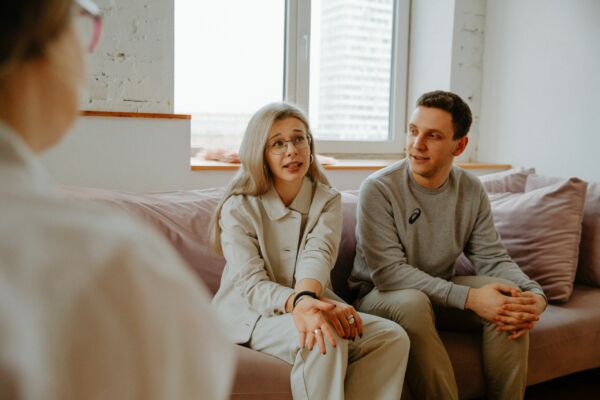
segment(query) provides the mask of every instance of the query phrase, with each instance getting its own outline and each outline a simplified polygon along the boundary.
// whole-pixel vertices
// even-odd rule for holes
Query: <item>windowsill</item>
[[[327,170],[378,170],[391,164],[397,160],[381,159],[344,159],[342,160],[337,160],[334,164],[322,166]],[[238,170],[240,164],[236,164],[203,160],[191,158],[191,170],[195,171],[226,170]],[[455,165],[467,170],[506,170],[511,168],[511,165],[507,164],[479,163],[458,163]]]

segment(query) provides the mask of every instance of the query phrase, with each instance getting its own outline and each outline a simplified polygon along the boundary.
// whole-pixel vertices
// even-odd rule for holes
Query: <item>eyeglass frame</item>
[[[290,143],[297,149],[302,149],[310,148],[312,141],[312,136],[310,133],[295,136],[291,139],[284,140],[282,139],[278,139],[272,142],[271,144],[267,143],[266,150],[270,152],[271,154],[276,155],[280,155],[284,154],[287,150]],[[281,152],[275,152],[272,147],[272,144],[280,140],[286,144],[285,145]],[[300,147],[292,142],[295,139],[299,137],[302,137],[306,139],[307,143],[305,147],[303,146]]]
[[[88,52],[92,53],[96,47],[99,41],[102,28],[102,16],[100,8],[91,0],[75,0],[75,2],[78,6],[81,12],[81,14],[92,18],[93,22],[93,34],[90,43],[87,48]]]

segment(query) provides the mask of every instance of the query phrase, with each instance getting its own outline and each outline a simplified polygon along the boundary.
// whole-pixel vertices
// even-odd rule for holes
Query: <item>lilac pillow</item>
[[[479,178],[487,193],[501,193],[506,192],[517,193],[521,193],[525,191],[526,180],[528,175],[535,173],[535,169],[531,168],[530,169],[520,168],[479,176]]]
[[[209,227],[211,218],[223,193],[223,188],[201,190],[175,191],[155,193],[137,194],[108,190],[72,187],[64,187],[63,191],[69,198],[89,200],[118,208],[147,222],[158,230],[174,247],[181,256],[206,285],[213,295],[218,289],[225,262],[224,258],[215,254],[209,243]]]
[[[579,262],[576,277],[576,282],[583,283],[600,287],[600,182],[595,183],[588,183],[586,200],[583,212],[583,217],[581,238],[579,256]],[[536,175],[531,175],[528,179],[526,185],[526,191],[533,190],[559,182],[561,178],[548,177]]]
[[[512,258],[530,278],[538,282],[544,290],[549,300],[559,302],[567,302],[571,295],[577,266],[583,211],[587,184],[575,177],[552,185],[521,193],[501,193],[489,195],[495,224],[504,245]]]

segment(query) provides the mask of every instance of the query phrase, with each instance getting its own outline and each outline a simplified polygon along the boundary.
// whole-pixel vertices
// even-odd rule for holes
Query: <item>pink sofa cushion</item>
[[[487,193],[502,193],[507,192],[516,193],[520,193],[524,192],[528,175],[535,173],[535,169],[531,168],[529,169],[520,168],[479,176],[479,178]]]
[[[585,206],[584,205],[578,269],[576,276],[576,282],[600,286],[600,182],[588,183]],[[561,178],[549,177],[536,175],[532,175],[527,179],[526,191],[533,190],[551,185],[561,181]]]
[[[225,262],[224,258],[215,254],[209,243],[209,227],[211,218],[217,205],[223,194],[223,188],[200,190],[162,192],[158,193],[133,194],[109,190],[73,187],[62,188],[67,196],[72,198],[90,200],[124,210],[130,215],[136,216],[158,229],[202,280],[213,294],[217,292]]]
[[[522,193],[495,193],[489,194],[495,224],[508,253],[529,277],[541,285],[550,301],[566,302],[571,295],[577,266],[583,209],[587,184],[579,179],[572,178],[552,185]]]

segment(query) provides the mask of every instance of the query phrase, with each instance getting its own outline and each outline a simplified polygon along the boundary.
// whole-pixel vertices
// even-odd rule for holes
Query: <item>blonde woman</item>
[[[265,106],[256,112],[248,124],[240,150],[241,168],[228,187],[215,216],[212,233],[215,246],[225,257],[226,263],[220,287],[212,302],[225,323],[226,331],[234,342],[274,356],[292,365],[291,382],[292,394],[295,399],[400,399],[409,348],[408,334],[398,325],[377,317],[358,313],[353,307],[342,302],[330,289],[329,276],[336,259],[342,229],[341,195],[329,185],[315,156],[314,143],[306,117],[297,107],[284,103],[274,103]]]

